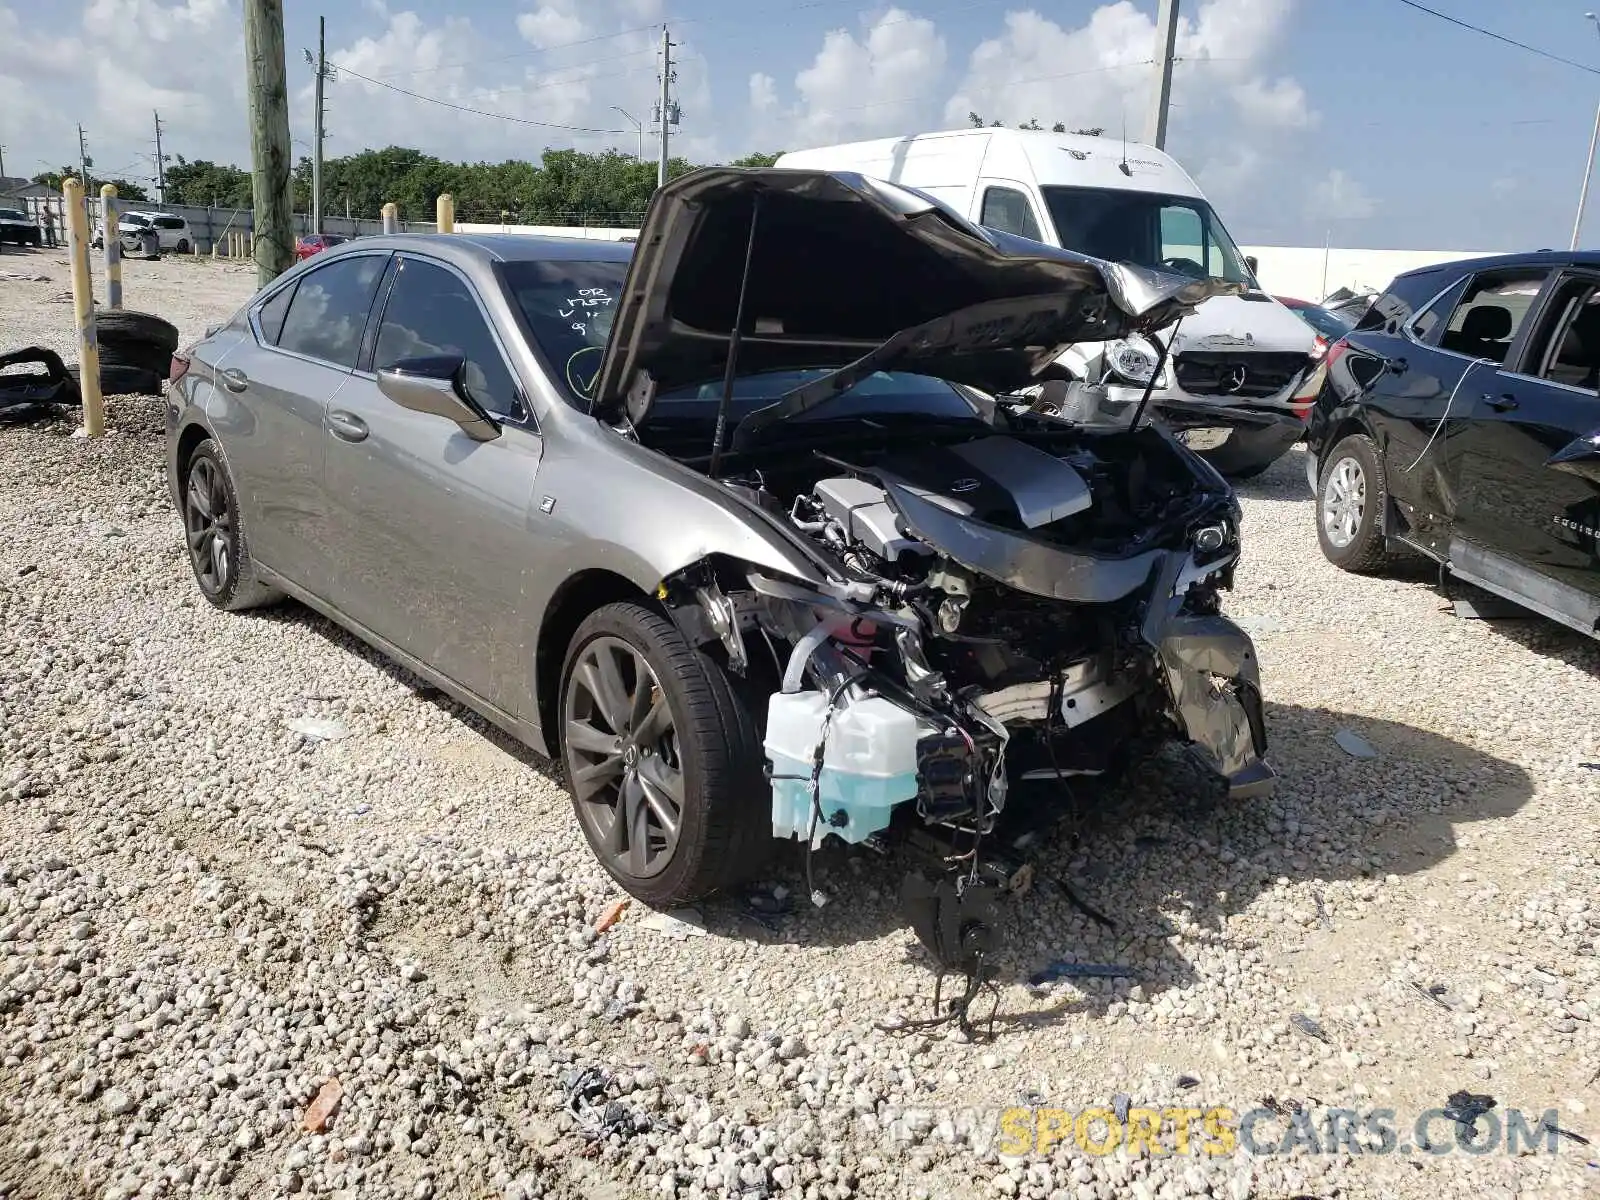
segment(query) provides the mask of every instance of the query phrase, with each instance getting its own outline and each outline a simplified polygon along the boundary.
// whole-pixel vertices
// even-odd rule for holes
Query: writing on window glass
[[[565,307],[558,309],[558,316],[571,322],[570,329],[587,338],[590,324],[613,304],[613,298],[605,288],[579,288],[577,296],[565,299]]]

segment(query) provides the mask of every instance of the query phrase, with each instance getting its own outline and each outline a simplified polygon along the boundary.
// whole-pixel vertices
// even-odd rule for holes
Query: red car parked
[[[301,235],[297,240],[296,249],[296,260],[303,260],[325,249],[345,243],[350,239],[342,235],[320,234]]]

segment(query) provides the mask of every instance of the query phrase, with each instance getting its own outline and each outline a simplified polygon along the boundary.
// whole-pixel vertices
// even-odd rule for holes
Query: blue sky
[[[749,152],[961,124],[968,107],[1013,123],[1033,117],[1143,132],[1147,118],[1156,0],[1061,0],[1036,8],[1009,0],[789,0],[469,0],[439,14],[394,0],[288,0],[287,29],[297,155],[309,147],[311,74],[299,51],[315,44],[317,12],[327,15],[330,58],[358,74],[464,105],[532,120],[628,133],[586,134],[471,116],[402,96],[347,74],[329,88],[330,155],[398,142],[451,158],[533,157],[546,145],[635,147],[635,136],[612,104],[646,119],[656,87],[655,24],[668,21],[680,53],[681,150],[709,162]],[[1600,78],[1505,46],[1389,0],[1184,0],[1169,150],[1198,176],[1239,242],[1466,249],[1565,246],[1570,233]],[[81,119],[98,165],[150,175],[151,108],[161,108],[168,151],[243,163],[248,157],[242,41],[237,0],[62,0],[41,23],[39,6],[0,0],[0,137],[12,175],[73,159]],[[1578,3],[1430,0],[1432,7],[1600,68],[1600,36]],[[1585,243],[1600,246],[1600,212]]]

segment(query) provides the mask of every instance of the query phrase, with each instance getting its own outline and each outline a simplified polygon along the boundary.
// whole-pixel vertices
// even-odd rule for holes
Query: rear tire
[[[283,594],[259,581],[249,554],[247,538],[241,522],[236,491],[216,443],[208,438],[196,446],[184,467],[180,504],[189,559],[200,591],[212,605],[227,612],[235,612],[276,602]]]
[[[570,643],[562,675],[559,739],[576,815],[595,856],[623,889],[653,907],[683,904],[746,879],[759,871],[772,847],[769,793],[754,713],[736,692],[722,666],[688,642],[669,618],[642,603],[624,602],[601,607],[582,623]]]
[[[1373,573],[1392,562],[1383,531],[1383,516],[1388,503],[1387,479],[1382,457],[1375,443],[1364,434],[1353,434],[1340,441],[1328,454],[1319,473],[1316,506],[1318,540],[1325,557],[1338,568],[1354,573]]]
[[[179,239],[175,247],[176,252],[180,254],[188,254],[190,250],[190,242],[186,239]]]

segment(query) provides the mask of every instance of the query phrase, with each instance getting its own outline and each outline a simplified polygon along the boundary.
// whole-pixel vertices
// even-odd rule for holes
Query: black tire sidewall
[[[180,493],[185,540],[185,550],[198,590],[216,608],[228,611],[239,591],[240,573],[244,567],[243,537],[237,496],[231,476],[215,442],[209,438],[197,446],[186,463]],[[215,595],[208,592],[201,580],[188,539],[187,494],[195,464],[202,458],[208,460],[219,474],[223,484],[232,516],[232,530],[230,539],[228,577]]]
[[[677,847],[667,867],[655,876],[639,879],[616,875],[579,814],[582,803],[572,791],[573,811],[595,856],[625,890],[648,904],[684,903],[707,890],[695,884],[708,870],[710,806],[724,799],[759,804],[759,796],[721,798],[708,796],[708,759],[713,756],[732,761],[749,748],[732,745],[739,733],[731,728],[695,728],[691,692],[703,689],[731,691],[725,681],[707,677],[722,668],[691,646],[666,616],[645,604],[623,602],[599,608],[580,625],[569,646],[562,673],[557,716],[562,763],[570,782],[573,766],[564,735],[567,701],[574,665],[585,648],[599,637],[612,636],[628,644],[647,660],[665,694],[673,720],[684,779],[684,796]],[[673,667],[674,660],[685,666],[689,679]]]
[[[1319,545],[1328,561],[1343,569],[1364,569],[1381,550],[1382,536],[1381,514],[1388,501],[1385,476],[1379,463],[1375,444],[1365,434],[1354,434],[1346,437],[1336,444],[1324,460],[1318,473],[1318,486],[1315,501],[1315,519]],[[1347,459],[1355,461],[1363,473],[1367,498],[1358,528],[1350,543],[1343,548],[1334,546],[1327,537],[1323,508],[1328,479],[1337,464]]]

